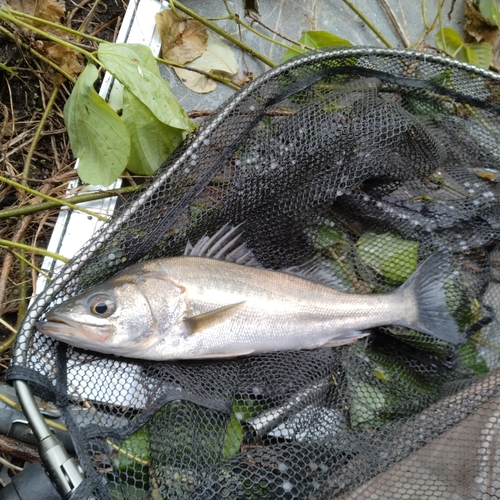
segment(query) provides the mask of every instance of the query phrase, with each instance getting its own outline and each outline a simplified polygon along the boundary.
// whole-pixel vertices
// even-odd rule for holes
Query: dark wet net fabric
[[[497,75],[447,59],[418,53],[363,48],[318,52],[290,61],[248,85],[196,131],[138,194],[124,204],[110,223],[78,254],[37,300],[22,326],[8,377],[30,381],[34,393],[56,402],[63,413],[86,477],[75,493],[75,498],[95,498],[242,499],[383,499],[500,498],[500,373],[500,279],[500,79]],[[455,346],[409,329],[390,326],[372,329],[370,336],[345,347],[267,354],[217,361],[148,362],[92,353],[52,341],[34,331],[34,323],[50,307],[140,260],[183,254],[186,243],[214,233],[226,223],[242,224],[247,244],[263,267],[280,270],[315,260],[328,267],[339,288],[354,293],[388,292],[407,280],[420,262],[437,250],[449,251],[454,269],[445,285],[447,306],[462,330],[463,342]]]

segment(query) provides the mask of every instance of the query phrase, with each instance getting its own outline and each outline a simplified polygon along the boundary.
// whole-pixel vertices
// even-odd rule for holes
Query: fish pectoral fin
[[[333,338],[324,343],[319,347],[337,347],[351,343],[356,341],[361,338],[368,336],[370,333],[370,331],[349,331]]]
[[[190,335],[200,332],[207,328],[211,327],[224,322],[233,317],[245,303],[243,300],[242,302],[231,304],[197,315],[185,318],[184,322],[188,327]]]

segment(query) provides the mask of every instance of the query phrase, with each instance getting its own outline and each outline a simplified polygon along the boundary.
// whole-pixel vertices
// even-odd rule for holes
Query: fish
[[[447,309],[443,284],[453,271],[449,256],[444,250],[436,252],[426,259],[403,285],[391,292],[362,294],[340,291],[339,283],[319,265],[296,267],[287,272],[262,268],[242,238],[242,229],[228,224],[211,237],[205,236],[193,247],[189,243],[184,256],[160,258],[136,263],[122,270],[112,277],[53,307],[37,325],[38,332],[77,347],[102,353],[156,361],[227,358],[279,351],[341,346],[367,336],[370,328],[386,325],[402,325],[456,345],[462,341],[458,325]]]

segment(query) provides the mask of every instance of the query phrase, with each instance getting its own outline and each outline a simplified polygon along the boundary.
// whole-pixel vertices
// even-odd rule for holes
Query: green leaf
[[[493,26],[500,27],[500,15],[498,7],[496,0],[479,0],[479,10],[484,19],[489,25]]]
[[[483,375],[489,372],[489,369],[487,364],[483,357],[480,355],[476,347],[472,341],[468,340],[464,345],[460,347],[458,353],[464,364],[473,371],[475,375]]]
[[[333,223],[329,221],[329,222],[322,224],[319,232],[314,246],[318,250],[323,250],[343,241],[343,234],[341,229]]]
[[[117,455],[118,466],[121,471],[125,471],[131,468],[142,468],[149,460],[149,454],[150,444],[149,435],[147,427],[141,427],[129,437],[124,440],[120,443],[119,452]]]
[[[383,276],[391,282],[397,284],[404,282],[413,274],[417,266],[418,258],[418,243],[401,239],[397,236],[390,233],[386,233],[379,235],[369,233],[365,233],[358,241],[356,245],[356,252],[363,264],[372,269],[379,274]]]
[[[187,131],[192,129],[191,123],[185,112],[171,91],[167,83],[161,76],[155,60],[149,48],[140,44],[113,44],[104,42],[99,45],[98,57],[108,71],[116,78],[147,107],[149,108],[159,121],[172,127]]]
[[[457,57],[458,52],[460,51],[464,44],[464,42],[460,35],[452,28],[445,27],[438,31],[435,37],[435,40],[437,47],[444,51],[447,54],[453,57]]]
[[[345,39],[344,39],[325,31],[307,31],[309,32],[304,32],[299,40],[299,43],[315,49],[336,46],[352,46],[352,43]],[[282,63],[295,56],[298,55],[295,51],[288,49],[282,57]],[[305,53],[309,49],[306,49],[294,44],[293,48],[297,50],[301,53]]]
[[[244,434],[243,430],[242,425],[238,419],[236,414],[234,411],[231,416],[226,430],[223,451],[223,458],[229,458],[239,453]]]
[[[377,387],[361,380],[354,387],[350,404],[350,420],[351,426],[355,429],[369,427],[373,427],[380,423],[379,411],[384,408],[386,401],[384,393]]]
[[[130,139],[125,126],[120,118],[102,98],[98,95],[93,86],[98,74],[96,67],[92,65],[88,65],[77,80],[71,94],[64,107],[64,118],[74,155],[79,158],[78,174],[83,181],[91,184],[108,186],[122,173],[128,162],[130,150]]]
[[[446,359],[449,354],[449,345],[446,341],[441,341],[421,332],[418,332],[405,327],[397,326],[388,326],[387,330],[395,337],[418,350],[434,355],[440,359]]]
[[[464,50],[460,54],[460,60],[470,63],[483,68],[488,69],[491,63],[492,57],[492,45],[486,42],[476,44],[465,44]]]
[[[465,43],[459,34],[451,28],[442,28],[436,35],[435,40],[437,46],[447,54],[464,62],[485,68],[489,67],[492,57],[492,47],[488,42],[476,43]]]
[[[155,172],[181,142],[183,138],[183,131],[169,126],[157,119],[150,109],[145,105],[125,87],[123,94],[123,112],[122,117],[131,139],[130,157],[127,166],[129,171],[138,175],[150,175]]]
[[[119,471],[120,482],[113,485],[117,489],[111,492],[113,498],[145,498],[144,491],[148,489],[150,480],[149,471],[149,458],[150,442],[149,433],[147,427],[142,427],[121,442],[112,463],[116,470]]]

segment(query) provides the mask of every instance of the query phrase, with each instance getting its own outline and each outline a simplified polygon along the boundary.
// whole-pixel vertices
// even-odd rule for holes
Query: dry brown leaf
[[[60,67],[67,73],[75,77],[84,69],[83,59],[81,55],[74,51],[60,44],[54,42],[38,40],[34,44],[36,49],[40,51],[42,54]],[[9,7],[57,24],[60,24],[65,15],[65,4],[63,0],[37,0],[36,2],[23,0],[8,0]],[[48,33],[55,34],[64,39],[68,39],[68,35],[65,31],[37,22],[25,21]],[[56,82],[64,77],[57,74],[54,77]]]
[[[233,52],[227,43],[221,38],[210,33],[208,34],[207,49],[203,55],[186,65],[186,67],[194,68],[205,72],[227,77],[231,77],[237,74],[238,70],[238,63]],[[174,68],[174,70],[184,85],[194,92],[201,93],[208,93],[212,91],[216,88],[217,82],[202,74],[179,68]]]
[[[34,16],[56,23],[61,23],[61,21],[65,15],[65,5],[63,1],[59,0],[37,0],[36,5]]]
[[[35,1],[31,0],[8,0],[4,3],[12,9],[55,23],[61,23],[61,20],[64,18],[66,10],[64,1],[60,0],[39,0]],[[41,23],[34,22],[26,19],[25,22],[34,26],[46,32],[64,36],[64,32]]]
[[[498,29],[496,35],[495,39],[489,42],[492,46],[492,58],[490,66],[495,70],[500,73],[500,33]]]
[[[11,9],[26,13],[30,15],[34,15],[36,4],[33,0],[5,0],[4,4]]]
[[[489,37],[492,31],[498,31],[498,29],[487,24],[474,1],[468,0],[466,3],[464,17],[465,17],[464,30],[465,35],[471,36],[471,39],[465,41],[472,41],[476,42],[489,41],[487,38]]]
[[[217,86],[217,81],[209,78],[202,74],[188,70],[179,68],[174,68],[174,70],[181,81],[186,87],[195,92],[202,94],[209,93],[213,91]]]
[[[179,35],[179,24],[187,19],[181,19],[173,14],[171,10],[167,9],[160,12],[155,15],[155,20],[159,35],[162,42],[162,49],[168,50],[172,47]]]
[[[180,18],[175,15],[171,10],[164,10],[155,16],[156,22],[162,43],[162,58],[181,64],[185,64],[201,56],[205,51],[207,47],[207,31],[205,26],[199,22],[192,19]]]
[[[37,46],[38,50],[49,59],[62,68],[67,73],[75,77],[83,71],[84,67],[83,58],[81,55],[67,47],[55,42],[49,42],[38,41]]]

